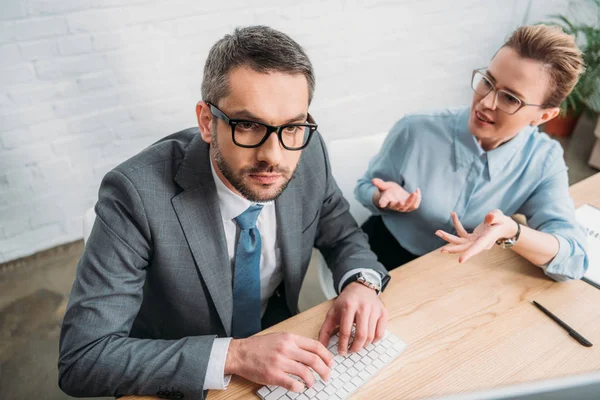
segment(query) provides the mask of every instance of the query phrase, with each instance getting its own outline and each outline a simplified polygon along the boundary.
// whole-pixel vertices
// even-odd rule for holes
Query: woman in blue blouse
[[[573,202],[569,195],[567,169],[560,144],[538,130],[538,126],[557,116],[560,104],[571,91],[583,69],[581,53],[573,39],[559,28],[542,25],[519,27],[496,54],[487,68],[475,70],[472,76],[473,99],[471,107],[403,117],[391,130],[378,155],[371,161],[367,172],[358,182],[355,192],[357,199],[375,214],[362,226],[370,239],[372,248],[386,268],[391,269],[446,244],[441,251],[449,253],[460,253],[460,263],[497,243],[512,249],[545,271],[547,275],[557,280],[580,279],[587,267],[585,233],[575,219]],[[518,225],[510,216],[517,213],[525,214],[527,226]]]

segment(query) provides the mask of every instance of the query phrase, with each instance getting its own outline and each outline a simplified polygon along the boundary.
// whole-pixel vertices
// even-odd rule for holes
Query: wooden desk
[[[357,392],[353,398],[395,398],[410,399],[435,396],[600,370],[600,290],[582,281],[556,283],[545,276],[541,270],[514,253],[497,247],[479,255],[462,266],[457,263],[457,257],[434,251],[392,272],[392,279],[382,298],[390,313],[388,329],[409,344],[404,353]],[[288,331],[316,339],[330,302],[320,304],[264,332]],[[600,173],[571,187],[570,191],[576,206],[589,202],[600,207]],[[253,392],[261,386],[234,376],[228,390],[210,392],[207,399],[257,399]],[[591,348],[584,347],[530,303],[534,299],[546,306],[594,344]],[[131,396],[128,400],[152,398]]]

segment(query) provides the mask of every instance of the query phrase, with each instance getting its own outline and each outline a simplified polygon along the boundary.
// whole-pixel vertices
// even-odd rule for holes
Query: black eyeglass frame
[[[524,100],[517,96],[507,91],[501,89],[497,89],[493,83],[491,78],[486,74],[487,68],[479,68],[472,71],[471,86],[473,91],[484,98],[491,92],[494,91],[494,103],[497,107],[498,103],[498,92],[506,93],[511,96],[520,101],[520,106],[514,112],[510,113],[498,107],[499,110],[509,115],[513,115],[520,110],[526,106],[533,106],[545,108],[554,107],[556,106],[545,104],[536,104],[528,103]],[[491,87],[487,93],[483,94],[477,92],[473,86],[474,78],[477,73],[481,74],[489,83]]]
[[[273,132],[277,132],[279,143],[286,149],[292,151],[298,151],[307,147],[314,132],[317,130],[318,126],[314,121],[311,115],[309,113],[306,120],[310,122],[300,124],[300,123],[287,124],[279,126],[274,126],[251,120],[241,119],[231,119],[223,112],[211,103],[205,102],[209,105],[212,115],[222,120],[231,126],[232,140],[237,146],[245,148],[258,148],[264,143]],[[257,124],[266,127],[267,131],[263,138],[256,145],[247,145],[238,143],[235,138],[235,126],[244,122]],[[289,147],[283,142],[282,131],[288,127],[304,127],[309,129],[308,137],[305,143],[300,147]]]

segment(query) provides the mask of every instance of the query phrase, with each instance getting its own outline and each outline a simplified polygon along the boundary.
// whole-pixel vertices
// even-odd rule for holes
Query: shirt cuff
[[[360,272],[367,276],[371,277],[378,282],[380,288],[382,284],[382,278],[379,272],[372,269],[364,268],[355,268],[345,273],[340,280],[338,287],[338,293],[341,293],[342,288],[347,280],[352,276]]]
[[[375,215],[377,215],[381,214],[382,210],[374,204],[373,199],[374,194],[378,190],[377,187],[371,184],[370,188],[369,186],[364,192],[365,194],[365,206]]]
[[[560,235],[553,234],[559,243],[559,249],[556,255],[550,262],[545,265],[541,266],[541,267],[547,275],[556,281],[564,281],[569,279],[564,275],[564,269],[563,265],[569,255],[571,246],[567,239]]]
[[[225,390],[231,379],[231,375],[224,375],[224,369],[230,342],[233,338],[216,338],[213,342],[206,373],[203,390]]]

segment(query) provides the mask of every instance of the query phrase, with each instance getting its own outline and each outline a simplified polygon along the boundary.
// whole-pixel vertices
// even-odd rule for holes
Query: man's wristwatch
[[[500,239],[496,241],[496,244],[501,246],[503,249],[507,249],[513,247],[516,243],[519,238],[521,231],[521,226],[518,222],[514,221],[517,225],[517,232],[515,236],[511,238]]]
[[[360,283],[376,291],[377,295],[378,295],[384,290],[388,283],[391,278],[387,275],[381,279],[381,287],[379,282],[372,277],[362,272],[358,272],[347,279],[344,283],[342,287],[340,292],[343,291],[346,286],[351,283],[356,282]]]

